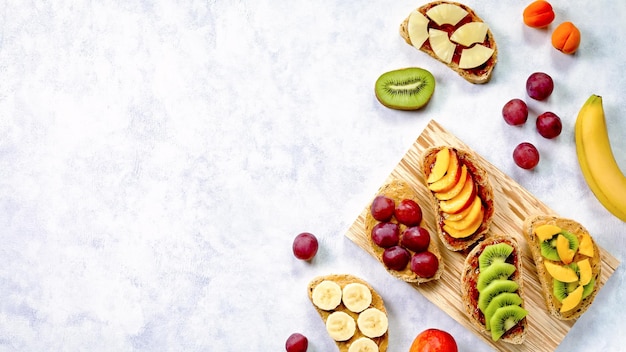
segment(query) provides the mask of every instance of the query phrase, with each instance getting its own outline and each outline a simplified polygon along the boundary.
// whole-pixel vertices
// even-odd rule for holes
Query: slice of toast
[[[443,226],[445,218],[445,214],[440,208],[439,201],[433,192],[428,192],[431,200],[430,204],[433,209],[436,218],[435,220],[438,236],[446,248],[453,251],[461,251],[466,250],[474,244],[483,238],[488,231],[491,224],[494,212],[494,193],[487,173],[473,154],[469,151],[447,146],[435,146],[425,150],[422,156],[421,166],[425,182],[428,178],[435,162],[437,153],[444,148],[448,148],[454,151],[458,158],[461,164],[466,166],[468,171],[477,187],[476,195],[480,198],[484,211],[482,222],[476,231],[472,234],[463,238],[454,238],[444,230]]]
[[[481,332],[491,337],[491,333],[485,329],[485,318],[483,313],[478,307],[478,290],[476,286],[479,273],[479,263],[478,259],[480,255],[487,246],[499,243],[507,243],[513,247],[513,252],[509,257],[516,270],[509,279],[518,283],[519,287],[517,293],[522,299],[521,307],[524,308],[524,303],[525,299],[522,276],[522,254],[518,242],[514,237],[499,234],[490,236],[478,244],[470,251],[465,260],[463,270],[461,277],[461,292],[465,309],[471,323]],[[515,327],[507,331],[499,340],[513,344],[521,344],[525,339],[527,332],[527,320],[525,316]]]
[[[424,283],[430,281],[439,279],[443,271],[444,265],[437,243],[436,239],[431,232],[431,239],[427,250],[432,253],[438,258],[439,266],[434,276],[426,278],[417,275],[410,269],[410,261],[404,270],[398,271],[387,268],[384,263],[382,257],[385,250],[374,243],[371,236],[371,230],[379,223],[372,215],[369,206],[365,221],[365,229],[369,244],[376,257],[389,273],[393,276],[404,281],[414,283]],[[377,195],[381,195],[386,196],[394,200],[397,205],[404,198],[414,200],[419,206],[420,202],[415,192],[408,183],[403,180],[398,179],[394,179],[384,185],[378,190]],[[399,224],[400,230],[400,234],[408,227],[398,223],[394,216],[391,221]],[[411,256],[415,253],[409,251]]]
[[[374,289],[369,283],[362,279],[352,275],[346,274],[333,274],[329,275],[321,276],[315,278],[309,283],[307,289],[309,298],[313,303],[313,290],[318,284],[326,280],[332,281],[338,284],[342,289],[347,285],[353,283],[359,283],[364,285],[369,288],[372,298],[370,308],[375,308],[387,314],[383,299]],[[329,316],[334,312],[340,311],[349,315],[357,322],[359,313],[352,312],[341,302],[338,307],[332,310],[324,310],[319,308],[313,304],[313,305],[325,324]],[[351,344],[355,341],[366,336],[357,328],[354,335],[349,339],[345,341],[335,341],[340,352],[347,352]],[[372,339],[376,344],[380,352],[387,352],[389,335],[388,331],[381,336]]]
[[[580,242],[584,234],[590,234],[582,225],[573,220],[550,215],[536,215],[527,218],[523,225],[523,233],[529,245],[537,269],[539,280],[541,284],[547,310],[553,316],[562,320],[574,320],[581,316],[591,305],[600,286],[601,262],[601,253],[596,243],[590,236],[593,247],[593,257],[588,257],[580,253],[575,254],[572,262],[576,262],[585,258],[589,259],[595,284],[592,292],[580,302],[576,308],[566,312],[559,312],[562,304],[553,294],[553,278],[547,271],[544,264],[546,262],[551,262],[563,265],[565,264],[544,258],[541,252],[541,241],[535,232],[536,228],[542,225],[547,224],[555,225],[575,235]]]
[[[485,40],[481,44],[494,50],[492,56],[483,64],[477,67],[469,69],[463,69],[459,67],[459,61],[461,50],[466,47],[459,44],[456,48],[452,61],[448,63],[440,59],[435,53],[430,45],[429,40],[422,44],[419,50],[427,54],[433,58],[443,63],[467,81],[476,84],[483,84],[489,82],[492,76],[493,71],[497,62],[498,50],[494,36],[489,28]],[[471,22],[484,22],[469,6],[455,2],[438,0],[424,5],[415,10],[425,15],[428,10],[438,5],[445,3],[455,4],[464,9],[468,14],[456,27],[451,29],[449,25],[437,26],[435,22],[430,20],[429,28],[443,29],[449,33],[464,23]],[[399,31],[401,36],[409,45],[413,45],[409,36],[408,28],[409,16],[401,23]]]

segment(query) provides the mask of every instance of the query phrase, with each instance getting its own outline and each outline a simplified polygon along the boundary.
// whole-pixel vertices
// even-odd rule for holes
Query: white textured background
[[[579,171],[573,138],[575,115],[590,94],[602,94],[614,151],[622,168],[626,171],[625,69],[626,5],[619,1],[551,0],[558,17],[548,31],[525,28],[520,15],[528,2],[467,1],[491,27],[500,48],[499,62],[489,85],[468,84],[439,63],[404,43],[397,26],[421,1],[205,1],[4,1],[0,4],[0,351],[281,351],[288,336],[297,330],[310,338],[310,351],[330,351],[335,348],[306,295],[306,283],[316,275],[346,272],[365,278],[383,295],[390,313],[390,352],[406,351],[416,334],[429,327],[445,328],[455,336],[462,351],[486,351],[489,347],[406,284],[392,277],[372,258],[345,237],[345,231],[431,118],[437,121],[560,214],[578,220],[592,232],[597,242],[622,261],[626,254],[626,224],[609,214],[590,192]],[[619,350],[626,338],[616,332],[626,314],[626,276],[621,266],[561,344],[560,351]],[[429,106],[417,112],[399,112],[382,107],[373,96],[373,83],[382,72],[408,66],[420,66],[434,73],[438,85]],[[532,71],[547,71],[555,80],[555,91],[547,102],[529,102],[532,116],[523,128],[506,126],[499,113],[505,102],[514,97],[525,98],[525,79]],[[550,46],[550,29],[569,19],[582,30],[582,44],[576,56],[563,55]],[[296,260],[291,253],[292,238],[303,230],[315,233],[320,241],[320,251],[311,264]],[[532,172],[517,168],[510,157],[515,144],[525,140],[535,143],[541,152],[541,164]],[[534,116],[549,109],[563,118],[564,132],[556,140],[545,140],[534,131]]]

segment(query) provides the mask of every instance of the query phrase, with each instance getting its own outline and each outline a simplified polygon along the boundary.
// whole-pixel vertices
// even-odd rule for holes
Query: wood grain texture
[[[523,222],[526,217],[537,214],[547,214],[558,215],[516,182],[479,155],[474,152],[476,158],[488,172],[494,193],[495,203],[495,213],[489,234],[507,234],[517,238],[522,249],[523,271],[523,280],[528,318],[528,334],[524,343],[520,345],[513,345],[501,342],[494,343],[489,335],[481,333],[470,322],[464,310],[460,295],[460,279],[466,252],[453,252],[448,250],[440,243],[445,270],[440,280],[423,284],[411,284],[424,296],[495,349],[503,351],[553,351],[560,343],[576,321],[562,321],[553,317],[547,312],[536,270],[529,247],[522,233]],[[428,190],[424,184],[424,176],[421,171],[420,162],[421,153],[430,146],[447,145],[471,151],[469,147],[453,135],[449,133],[435,121],[431,120],[424,130],[391,173],[385,183],[394,178],[403,179],[412,186],[418,195],[421,204],[428,202]],[[366,205],[345,235],[360,247],[374,256],[366,236],[364,223],[368,205]],[[619,261],[601,247],[602,257],[602,270],[599,282],[600,289],[619,266]],[[435,230],[434,213],[430,206],[423,206],[424,225],[432,234]]]

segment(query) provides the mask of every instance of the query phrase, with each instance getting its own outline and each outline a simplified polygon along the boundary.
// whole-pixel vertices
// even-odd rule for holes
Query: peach
[[[428,185],[429,189],[434,192],[444,192],[450,190],[459,180],[460,175],[461,165],[455,152],[451,150],[450,161],[446,173],[442,178],[435,182]]]
[[[435,161],[430,173],[428,176],[427,181],[428,183],[432,183],[437,181],[441,179],[445,174],[447,170],[450,161],[451,151],[447,148],[443,148],[438,152],[437,152]]]

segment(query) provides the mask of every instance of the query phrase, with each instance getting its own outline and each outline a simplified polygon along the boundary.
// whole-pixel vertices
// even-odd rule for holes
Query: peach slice
[[[594,255],[594,250],[593,243],[591,237],[588,233],[583,233],[582,237],[580,241],[578,251],[582,254],[589,257],[593,257]]]
[[[471,226],[475,221],[480,214],[482,210],[482,204],[479,197],[475,197],[472,205],[467,208],[468,210],[466,215],[461,219],[457,221],[450,220],[448,219],[444,220],[444,224],[448,226],[457,230],[463,230]],[[478,201],[475,200],[478,198]]]
[[[484,216],[484,211],[481,205],[480,211],[475,221],[466,228],[462,230],[455,229],[448,225],[444,224],[443,229],[444,231],[454,238],[464,238],[469,236],[475,233],[480,227],[482,223]]]
[[[433,183],[441,179],[445,175],[448,168],[450,162],[451,152],[448,148],[443,148],[438,152],[437,152],[435,161],[427,180],[428,184]]]
[[[555,279],[562,282],[566,283],[575,282],[579,280],[578,276],[574,270],[570,267],[566,266],[562,266],[545,260],[544,265],[549,274]]]
[[[569,241],[564,235],[558,234],[556,242],[556,247],[559,257],[564,264],[570,264],[573,260],[576,251],[570,249],[569,245]]]
[[[476,195],[474,199],[470,205],[460,212],[453,214],[443,213],[445,220],[454,221],[458,221],[466,217],[470,211],[475,202],[480,203],[481,203],[481,201],[480,197]]]
[[[460,175],[461,165],[456,154],[453,150],[450,150],[450,161],[446,173],[442,178],[435,182],[427,185],[429,189],[434,192],[445,192],[451,189],[459,180]]]
[[[577,262],[578,268],[579,268],[580,280],[580,285],[586,285],[591,281],[592,275],[592,270],[590,262],[588,258],[585,259]]]
[[[435,197],[439,200],[447,200],[451,199],[458,194],[462,190],[464,185],[467,180],[471,180],[471,177],[468,172],[466,165],[462,165],[461,170],[461,174],[458,181],[454,187],[449,190],[445,192],[434,192]]]
[[[559,233],[561,230],[561,228],[555,225],[549,224],[545,224],[540,226],[539,226],[535,229],[535,233],[541,242],[542,242],[551,238],[555,235]]]
[[[442,212],[450,214],[458,213],[464,209],[473,201],[476,194],[476,189],[475,184],[472,179],[466,181],[463,188],[458,195],[451,199],[443,201],[439,201],[439,206]]]
[[[582,300],[583,293],[584,289],[582,285],[579,285],[576,289],[569,294],[564,300],[563,298],[561,309],[560,307],[560,312],[563,313],[571,310],[575,308]]]

